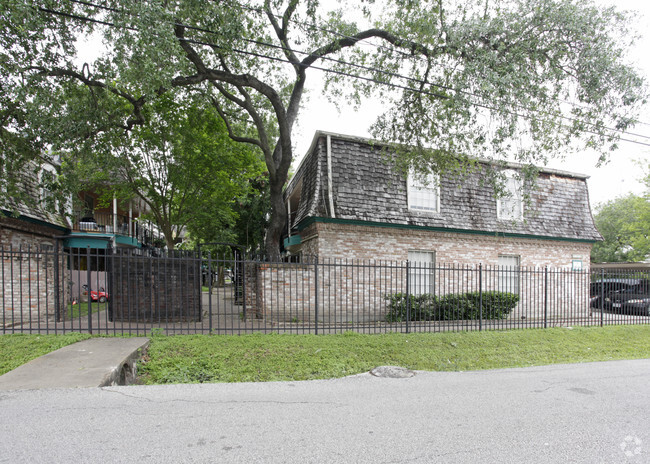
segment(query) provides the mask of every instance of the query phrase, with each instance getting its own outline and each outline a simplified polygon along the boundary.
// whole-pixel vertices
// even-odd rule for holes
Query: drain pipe
[[[331,147],[331,136],[327,134],[327,162],[328,184],[328,195],[330,214],[332,218],[336,218],[334,209],[333,192],[332,170]]]

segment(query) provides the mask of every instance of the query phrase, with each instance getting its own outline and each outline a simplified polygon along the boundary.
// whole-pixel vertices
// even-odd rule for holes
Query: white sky
[[[650,146],[642,145],[621,141],[618,150],[612,154],[611,159],[607,164],[597,168],[596,163],[598,156],[594,153],[585,153],[566,160],[550,160],[548,167],[590,175],[588,182],[592,208],[599,204],[631,192],[638,194],[643,193],[644,187],[639,181],[643,173],[634,160],[641,161],[646,167],[650,159]],[[321,130],[350,135],[369,137],[369,127],[379,113],[380,107],[368,101],[359,113],[342,106],[340,113],[320,95],[320,76],[313,72],[308,77],[308,88],[310,84],[309,100],[302,110],[293,133],[296,159],[294,163],[294,169],[308,149],[315,132]],[[618,9],[638,11],[636,29],[642,37],[630,53],[629,59],[635,64],[650,83],[650,10],[650,0],[595,0],[600,4],[608,6],[614,4]],[[648,105],[639,119],[648,124],[639,124],[630,131],[650,137],[650,105]],[[650,144],[650,139],[637,139],[641,141]]]

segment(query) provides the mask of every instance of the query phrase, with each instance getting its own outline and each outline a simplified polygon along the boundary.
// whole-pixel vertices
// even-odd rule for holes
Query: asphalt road
[[[640,360],[490,371],[447,373],[417,373],[416,377],[399,379],[373,377],[368,374],[337,380],[300,382],[118,387],[0,392],[0,463],[258,463],[592,463],[650,463],[650,360]]]

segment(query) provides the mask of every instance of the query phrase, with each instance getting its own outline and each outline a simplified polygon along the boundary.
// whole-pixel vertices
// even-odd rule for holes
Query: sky
[[[644,186],[639,180],[644,173],[635,161],[639,161],[647,167],[650,160],[650,146],[621,141],[618,150],[613,153],[609,162],[601,167],[596,167],[598,156],[594,153],[585,152],[566,160],[551,159],[546,167],[588,175],[588,185],[592,209],[612,199],[632,193],[643,194]],[[308,77],[309,101],[302,110],[293,133],[296,159],[294,169],[308,149],[315,132],[319,130],[354,136],[369,137],[369,127],[378,113],[372,113],[373,103],[369,102],[362,106],[362,111],[356,112],[348,108],[342,108],[340,113],[320,94],[320,77],[313,73]],[[622,10],[638,11],[636,29],[641,36],[628,57],[650,84],[650,0],[596,0],[597,3],[606,6],[613,5]],[[630,131],[650,137],[650,105],[646,105],[639,119],[646,124],[639,124]],[[636,138],[650,145],[650,140]]]

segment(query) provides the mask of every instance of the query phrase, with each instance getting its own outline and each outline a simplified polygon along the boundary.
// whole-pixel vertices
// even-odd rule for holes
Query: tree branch
[[[287,30],[289,21],[297,6],[299,0],[292,0],[284,13],[282,26],[280,26],[270,7],[270,0],[265,0],[264,8],[268,18],[282,46],[282,49],[287,59],[293,66],[298,75],[301,71],[300,61],[291,48],[288,42]]]
[[[86,85],[89,89],[96,88],[104,89],[116,95],[125,99],[132,105],[133,109],[132,117],[128,119],[125,126],[123,126],[125,130],[130,131],[135,124],[142,125],[145,121],[142,113],[142,109],[147,99],[143,96],[137,99],[131,95],[119,89],[109,86],[103,82],[88,77],[81,73],[71,70],[60,68],[47,69],[42,67],[30,67],[29,69],[39,70],[39,74],[50,77],[69,77],[77,80]]]

